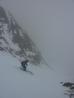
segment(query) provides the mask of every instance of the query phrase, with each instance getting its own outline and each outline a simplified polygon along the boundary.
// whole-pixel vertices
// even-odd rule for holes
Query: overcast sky
[[[28,33],[33,40],[39,48],[42,53],[44,57],[48,63],[50,65],[54,68],[59,75],[65,78],[65,77],[69,80],[70,80],[74,81],[74,0],[2,0],[4,1],[0,1],[2,5],[8,9],[13,15],[19,23],[24,29],[28,31]]]

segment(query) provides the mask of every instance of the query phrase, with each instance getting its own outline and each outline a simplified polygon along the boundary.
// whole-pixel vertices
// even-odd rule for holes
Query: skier
[[[21,64],[22,67],[24,71],[26,71],[29,60],[24,60],[26,61],[22,61]]]

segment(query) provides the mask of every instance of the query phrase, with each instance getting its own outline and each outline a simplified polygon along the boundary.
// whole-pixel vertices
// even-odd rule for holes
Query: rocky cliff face
[[[39,51],[33,42],[29,37],[25,31],[25,29],[24,31],[20,25],[19,27],[19,25],[11,14],[12,13],[10,13],[6,11],[5,10],[3,7],[0,7],[0,51],[4,51],[9,53],[13,56],[17,58],[21,61],[25,59],[29,59],[31,63],[35,64],[37,65],[38,63],[39,65],[42,59],[41,55]]]

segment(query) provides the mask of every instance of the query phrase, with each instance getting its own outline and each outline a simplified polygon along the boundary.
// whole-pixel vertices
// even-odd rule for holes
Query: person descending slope
[[[28,67],[29,60],[24,60],[26,61],[22,61],[21,64],[22,68],[19,68],[22,70],[32,75],[34,75],[34,73],[28,70],[27,69],[27,65]]]
[[[26,61],[22,61],[21,64],[22,67],[25,72],[27,69],[27,65],[28,67],[29,60],[24,60]]]

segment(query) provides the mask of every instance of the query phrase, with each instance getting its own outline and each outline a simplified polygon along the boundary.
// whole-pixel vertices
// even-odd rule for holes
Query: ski
[[[31,75],[34,75],[34,73],[28,70],[25,70],[21,67],[19,67],[19,69]]]

